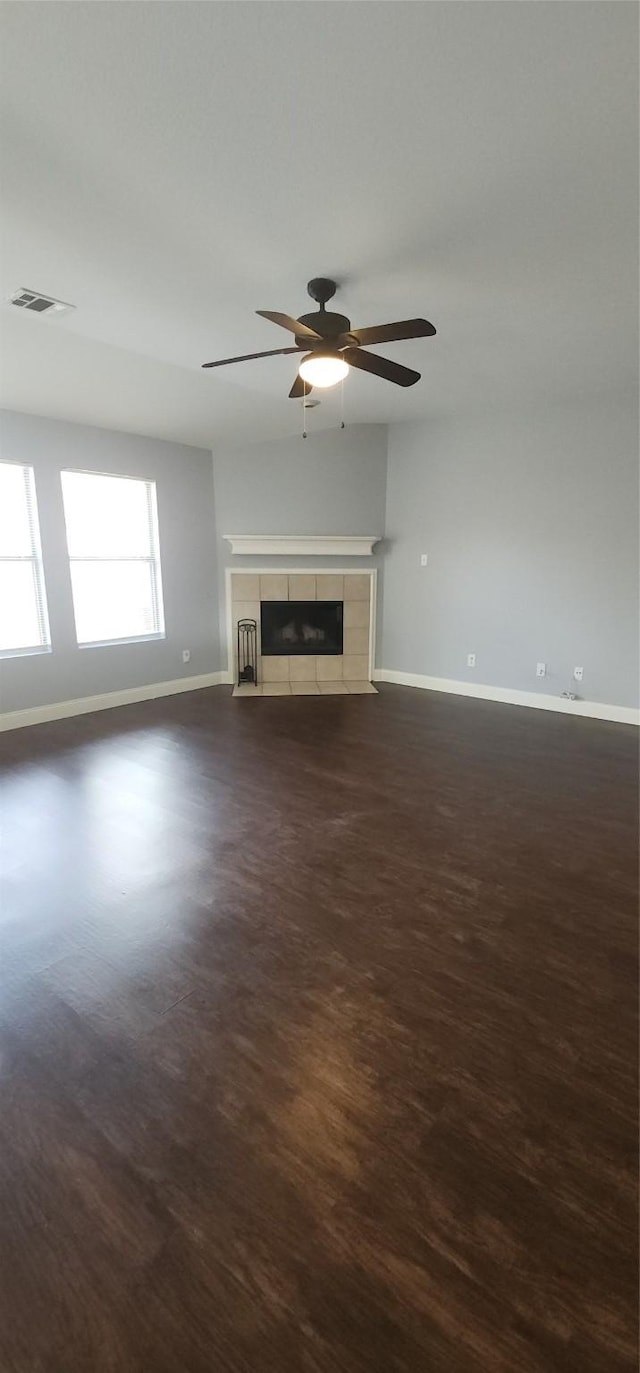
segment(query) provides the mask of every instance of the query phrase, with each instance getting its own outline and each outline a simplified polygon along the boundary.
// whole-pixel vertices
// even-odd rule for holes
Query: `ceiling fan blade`
[[[298,375],[295,380],[289,393],[289,398],[294,398],[298,399],[309,395],[313,389],[311,385]]]
[[[299,337],[306,337],[317,339],[321,337],[317,332],[286,314],[272,311],[257,310],[257,314],[277,324],[293,333]]]
[[[409,387],[418,382],[421,374],[397,363],[377,355],[371,354],[360,348],[349,348],[344,351],[342,355],[349,365],[366,371],[379,376],[403,387]]]
[[[351,330],[358,338],[361,346],[368,346],[374,344],[436,335],[436,329],[429,321],[422,319],[413,319],[389,324]]]
[[[211,368],[247,360],[251,360],[271,356],[296,353],[304,350],[294,346],[292,347],[272,350],[229,358],[211,362],[202,365],[203,368]]]

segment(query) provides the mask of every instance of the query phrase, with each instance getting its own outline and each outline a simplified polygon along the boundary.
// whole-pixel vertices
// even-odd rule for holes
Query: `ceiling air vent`
[[[69,304],[44,295],[40,293],[22,288],[14,293],[10,299],[10,303],[19,308],[41,314],[48,313],[58,315],[72,310],[76,307]]]

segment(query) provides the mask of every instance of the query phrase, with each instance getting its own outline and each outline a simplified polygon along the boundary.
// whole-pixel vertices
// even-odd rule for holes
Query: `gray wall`
[[[63,422],[4,412],[0,453],[35,468],[53,652],[0,660],[0,711],[12,710],[215,671],[225,667],[224,568],[259,565],[264,558],[234,558],[222,533],[387,534],[373,562],[380,568],[377,665],[388,669],[553,694],[570,687],[573,664],[584,665],[583,698],[615,705],[638,705],[638,535],[637,410],[632,399],[590,401],[540,410],[390,427],[367,424],[213,453],[202,450]],[[157,481],[166,640],[80,650],[76,648],[59,474],[67,466],[150,478]],[[548,678],[535,678],[536,661],[548,662]],[[466,668],[467,652],[477,653],[476,671]],[[372,566],[372,559],[348,559],[348,566]],[[300,558],[277,560],[284,566],[303,565]],[[317,559],[327,569],[346,560]],[[430,556],[426,571],[418,565],[422,551]],[[189,647],[190,665],[182,665],[181,651]]]
[[[381,425],[354,425],[341,430],[324,430],[303,440],[301,435],[225,451],[214,450],[214,476],[219,563],[221,658],[226,663],[226,634],[224,595],[225,569],[266,565],[266,558],[234,556],[223,534],[384,534],[388,429]],[[330,568],[338,565],[379,567],[384,560],[380,546],[374,558],[315,558],[314,565]],[[304,558],[277,558],[278,567],[303,567]],[[382,576],[378,576],[378,618],[381,631],[383,595]]]
[[[388,669],[554,694],[571,687],[585,699],[625,706],[638,705],[638,411],[633,397],[550,406],[529,411],[389,428],[384,615],[381,665]],[[582,688],[570,682],[575,664],[585,667]],[[534,674],[537,660],[548,663],[548,677],[539,681]],[[466,668],[467,652],[477,653],[476,670]],[[422,551],[430,558],[425,571],[418,565]]]
[[[5,411],[0,422],[0,457],[34,466],[52,642],[52,652],[0,660],[0,710],[8,711],[215,671],[219,669],[213,484],[210,452],[162,441]],[[59,470],[68,467],[156,480],[166,635],[165,640],[80,649],[76,645]],[[182,648],[191,649],[190,664],[182,664]]]

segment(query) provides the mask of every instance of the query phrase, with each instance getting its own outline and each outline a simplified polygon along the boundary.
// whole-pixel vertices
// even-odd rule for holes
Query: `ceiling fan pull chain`
[[[341,383],[341,409],[340,430],[345,430],[344,413],[344,378],[342,378]]]
[[[307,439],[306,418],[306,383],[303,378],[302,405],[302,438]]]

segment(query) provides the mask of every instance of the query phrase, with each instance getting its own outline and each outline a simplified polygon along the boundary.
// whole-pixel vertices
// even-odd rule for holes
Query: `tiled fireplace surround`
[[[319,571],[291,572],[233,571],[230,575],[230,586],[233,672],[237,683],[237,623],[243,618],[256,619],[258,626],[258,687],[247,686],[235,687],[235,695],[309,695],[374,693],[376,689],[370,681],[373,652],[373,632],[375,608],[375,572],[345,572]],[[343,641],[344,653],[339,656],[260,656],[260,602],[268,600],[316,600],[340,600],[344,602]]]

